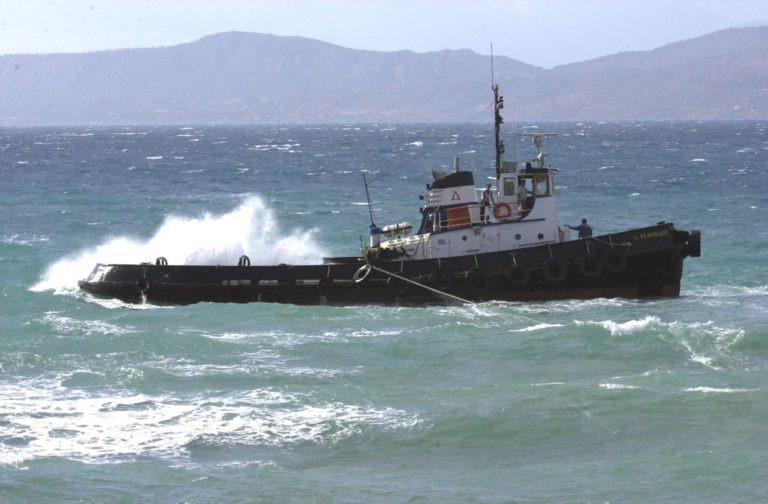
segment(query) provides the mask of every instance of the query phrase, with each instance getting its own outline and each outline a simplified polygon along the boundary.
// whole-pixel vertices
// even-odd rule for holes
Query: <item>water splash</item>
[[[109,238],[100,244],[61,258],[49,266],[31,290],[36,291],[52,290],[59,294],[77,290],[77,281],[86,277],[97,263],[120,263],[135,264],[145,261],[152,261],[161,256],[166,258],[170,264],[196,265],[213,264],[237,264],[238,259],[243,253],[252,258],[254,264],[305,264],[320,261],[325,252],[313,238],[314,230],[295,229],[287,233],[280,229],[271,209],[258,196],[247,196],[238,207],[228,213],[217,215],[206,213],[198,217],[168,216],[151,238],[144,240],[122,236]]]

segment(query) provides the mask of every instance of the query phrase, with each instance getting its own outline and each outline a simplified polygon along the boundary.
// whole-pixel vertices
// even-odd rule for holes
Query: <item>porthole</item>
[[[520,234],[519,233],[515,235],[515,240],[519,240],[518,241],[522,239],[520,238],[522,238]]]
[[[538,234],[538,239],[541,240],[544,238],[544,235],[541,233]]]

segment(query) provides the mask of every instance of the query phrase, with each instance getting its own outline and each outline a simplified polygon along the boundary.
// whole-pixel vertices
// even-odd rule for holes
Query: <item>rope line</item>
[[[381,268],[370,263],[370,265],[373,269],[377,271],[425,289],[434,293],[448,297],[463,303],[475,305],[478,303],[468,300],[462,298],[434,288],[405,277],[396,274]]]
[[[377,271],[398,279],[409,283],[440,295],[448,297],[466,304],[476,305],[479,303],[462,298],[431,287],[408,278],[391,272],[377,266],[370,264],[371,268]],[[544,324],[544,323],[535,319],[514,313],[512,313],[513,317],[540,325]]]

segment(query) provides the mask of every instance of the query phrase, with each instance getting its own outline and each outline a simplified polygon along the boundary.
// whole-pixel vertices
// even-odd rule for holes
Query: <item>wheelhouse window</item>
[[[551,179],[548,174],[537,174],[533,176],[534,197],[539,197],[552,196]]]

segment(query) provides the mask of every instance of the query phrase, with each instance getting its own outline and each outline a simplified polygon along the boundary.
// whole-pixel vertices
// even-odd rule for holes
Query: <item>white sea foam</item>
[[[724,388],[708,387],[701,386],[697,387],[690,387],[683,390],[686,392],[713,393],[733,393],[756,392],[760,389],[730,388]]]
[[[513,329],[508,331],[514,333],[523,332],[531,332],[545,329],[563,327],[563,324],[555,324],[542,323],[520,329]]]
[[[642,387],[631,385],[620,384],[614,383],[602,383],[598,385],[600,388],[608,390],[636,390]]]
[[[640,320],[632,320],[622,323],[617,323],[609,320],[602,323],[603,327],[610,331],[612,335],[629,334],[647,329],[649,326],[661,323],[658,317],[648,316]]]
[[[122,263],[135,264],[145,261],[151,261],[160,256],[165,257],[170,264],[237,264],[238,257],[245,254],[252,258],[252,263],[267,264],[305,264],[319,261],[325,253],[313,238],[314,230],[292,230],[289,234],[281,231],[272,212],[261,198],[249,195],[236,209],[221,215],[204,214],[198,217],[168,216],[152,237],[144,240],[123,236],[109,238],[97,246],[85,249],[60,259],[49,266],[40,279],[30,290],[36,291],[53,290],[58,293],[71,292],[77,290],[77,281],[86,277],[96,264]]]
[[[609,331],[614,336],[634,333],[645,330],[651,326],[660,324],[660,320],[656,317],[652,316],[648,316],[640,320],[631,320],[620,323],[609,320],[598,322],[591,321],[587,322],[577,321],[576,325],[598,325]]]
[[[0,236],[0,243],[10,244],[15,245],[32,246],[36,243],[46,242],[50,241],[50,237],[43,235],[34,234],[28,235],[15,234],[9,235]]]
[[[43,322],[49,325],[55,330],[57,334],[77,335],[114,334],[124,334],[132,332],[132,329],[122,327],[102,321],[96,320],[79,320],[69,317],[61,315],[56,312],[47,312],[43,318]]]
[[[191,446],[202,444],[226,446],[235,444],[257,446],[286,447],[302,443],[334,443],[369,429],[387,430],[412,428],[422,422],[420,417],[397,409],[332,402],[311,403],[308,396],[287,394],[270,390],[255,390],[234,394],[225,398],[184,398],[136,393],[114,395],[89,395],[81,391],[60,388],[59,381],[36,381],[5,385],[0,393],[0,417],[13,419],[2,430],[0,446],[0,465],[20,464],[28,460],[45,457],[60,457],[89,462],[120,462],[142,456],[153,456],[185,459]]]

